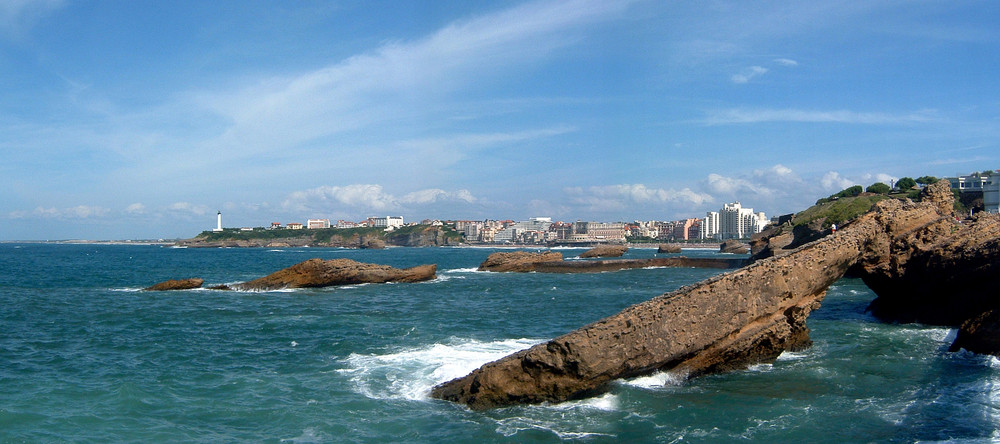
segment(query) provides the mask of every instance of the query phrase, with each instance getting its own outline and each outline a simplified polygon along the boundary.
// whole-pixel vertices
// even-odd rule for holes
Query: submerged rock
[[[436,265],[424,265],[403,269],[398,269],[387,265],[368,264],[346,259],[323,260],[318,258],[308,260],[276,272],[264,277],[240,284],[232,285],[231,289],[245,291],[261,291],[288,288],[320,287],[366,283],[403,282],[416,282],[434,279],[436,275]]]
[[[578,257],[583,258],[614,257],[621,257],[629,249],[623,245],[599,245],[583,253]]]
[[[720,253],[746,254],[749,252],[749,248],[744,244],[736,240],[730,239],[723,242],[720,246]]]
[[[679,246],[662,244],[658,246],[657,253],[681,253],[683,249]]]
[[[983,313],[963,323],[960,327],[953,343],[948,350],[954,352],[964,349],[970,352],[1000,356],[1000,310],[995,309]]]
[[[190,279],[173,280],[169,280],[155,284],[155,285],[145,288],[146,291],[160,291],[183,290],[200,288],[204,282],[204,280],[200,278],[188,278]]]

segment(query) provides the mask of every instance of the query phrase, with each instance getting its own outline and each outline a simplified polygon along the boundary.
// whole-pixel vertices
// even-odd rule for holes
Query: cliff
[[[748,266],[663,295],[539,345],[485,365],[467,375],[434,387],[432,396],[483,409],[522,403],[556,402],[587,396],[604,390],[610,381],[668,370],[687,377],[742,368],[754,363],[773,361],[783,350],[794,350],[811,345],[805,321],[811,311],[819,307],[828,287],[853,267],[862,269],[868,282],[885,282],[872,288],[881,298],[900,293],[891,289],[892,283],[912,278],[915,286],[952,273],[955,265],[970,265],[962,274],[962,280],[979,283],[996,282],[996,267],[1000,252],[992,248],[998,235],[993,224],[957,224],[945,203],[934,197],[920,204],[892,199],[877,203],[872,210],[836,232],[782,255],[759,260]],[[933,301],[964,299],[962,290],[953,288]],[[946,254],[971,255],[978,250],[976,261],[987,266],[975,267],[963,257],[947,259]],[[974,297],[964,313],[981,308]],[[927,190],[941,197],[944,185]],[[927,300],[910,298],[909,305],[925,304]],[[998,331],[986,325],[977,331]]]

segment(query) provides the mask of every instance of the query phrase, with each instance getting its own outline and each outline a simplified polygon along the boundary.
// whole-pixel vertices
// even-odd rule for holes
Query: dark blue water
[[[553,442],[565,440],[587,442],[793,442],[989,441],[1000,437],[1000,362],[992,358],[946,352],[950,333],[947,329],[877,323],[863,309],[874,296],[859,280],[841,279],[809,320],[815,346],[803,352],[783,354],[774,364],[682,382],[666,373],[617,383],[609,394],[577,402],[476,412],[426,396],[433,385],[462,375],[484,363],[617,312],[622,308],[716,274],[716,269],[651,269],[578,275],[481,273],[473,270],[493,250],[445,248],[360,251],[332,249],[177,249],[152,246],[0,244],[0,442]],[[401,267],[438,263],[439,279],[429,282],[256,293],[211,291],[143,292],[138,289],[170,278],[203,277],[208,285],[250,280],[312,257],[346,258]],[[629,257],[651,257],[654,251],[632,249]],[[583,250],[562,250],[569,257]],[[687,250],[684,255],[711,255]]]

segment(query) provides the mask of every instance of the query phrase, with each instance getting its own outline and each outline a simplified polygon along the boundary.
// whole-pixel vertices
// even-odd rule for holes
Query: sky
[[[360,221],[370,216],[403,216],[406,221],[551,218],[566,221],[675,220],[702,216],[733,200],[771,216],[799,211],[846,187],[927,175],[943,177],[1000,168],[1000,3],[993,1],[650,1],[564,0],[472,2],[464,1],[152,1],[0,0],[0,240],[188,238],[215,227],[218,210],[226,227],[252,227],[322,218]]]

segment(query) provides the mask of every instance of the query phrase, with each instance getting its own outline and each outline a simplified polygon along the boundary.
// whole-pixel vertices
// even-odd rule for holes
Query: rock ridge
[[[433,397],[465,404],[476,410],[525,403],[558,402],[600,393],[611,380],[640,376],[657,371],[670,371],[688,377],[742,368],[755,363],[773,361],[781,352],[810,346],[806,317],[820,305],[828,287],[851,269],[857,270],[880,298],[900,298],[900,293],[889,284],[911,281],[904,291],[911,291],[959,265],[969,267],[961,278],[983,286],[995,284],[1000,256],[996,215],[981,218],[970,224],[958,224],[950,213],[950,206],[934,198],[918,204],[891,199],[876,203],[872,210],[833,233],[800,246],[784,255],[771,257],[660,296],[526,350],[486,364],[463,377],[440,384],[431,391]],[[1000,323],[1000,316],[991,315],[969,328],[970,333],[1000,331],[992,322]],[[908,301],[919,304],[943,303],[953,299],[954,290],[936,299]],[[984,308],[974,300],[955,315],[956,319]],[[940,184],[929,192],[945,196]],[[895,305],[905,307],[906,297]]]

